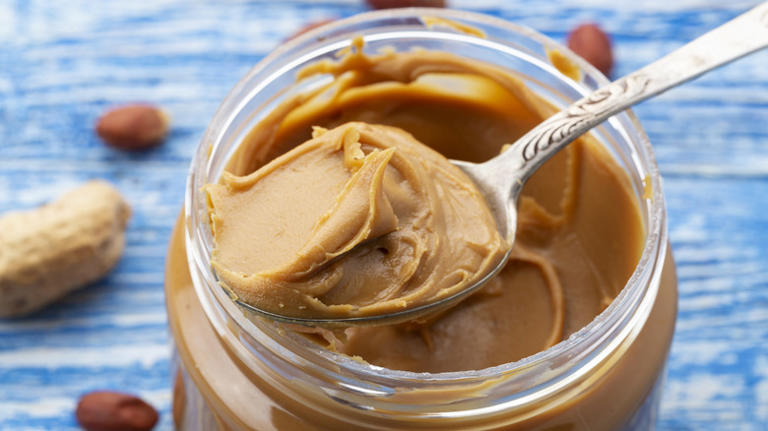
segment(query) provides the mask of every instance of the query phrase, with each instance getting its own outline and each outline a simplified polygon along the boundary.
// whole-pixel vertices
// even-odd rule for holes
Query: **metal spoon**
[[[493,213],[500,231],[511,244],[514,240],[517,220],[516,203],[524,184],[539,167],[562,148],[589,130],[614,115],[633,105],[697,77],[709,71],[768,46],[768,1],[707,33],[655,62],[599,89],[541,123],[518,140],[505,152],[480,164],[454,160],[450,161],[465,172],[476,184],[484,195]],[[289,317],[266,312],[236,299],[239,305],[253,312],[275,320],[307,326],[337,327],[388,324],[406,321],[446,309],[474,292],[503,268],[506,263],[506,257],[497,267],[479,281],[460,292],[432,303],[390,314],[347,318],[309,319]]]

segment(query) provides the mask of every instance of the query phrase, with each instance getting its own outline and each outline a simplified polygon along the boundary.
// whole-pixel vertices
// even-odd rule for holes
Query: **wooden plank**
[[[0,0],[0,211],[36,206],[88,178],[109,178],[125,193],[134,208],[124,260],[107,279],[63,299],[59,305],[21,320],[0,321],[0,430],[77,429],[71,413],[79,393],[98,388],[132,389],[159,406],[163,413],[159,429],[170,430],[169,353],[162,287],[164,253],[172,224],[181,204],[187,165],[205,126],[225,94],[249,68],[305,22],[360,12],[366,8],[357,0],[200,2],[169,0],[150,2],[98,2],[79,0],[64,2]],[[670,231],[680,277],[680,312],[659,421],[659,429],[760,430],[768,421],[768,139],[768,52],[731,65],[635,109],[655,148],[665,180]],[[618,76],[640,67],[753,5],[754,1],[721,2],[706,0],[624,2],[612,0],[493,1],[455,0],[454,6],[492,14],[539,30],[560,41],[577,22],[598,21],[615,37]],[[144,154],[124,154],[105,147],[92,135],[92,124],[105,107],[135,100],[156,102],[169,110],[175,126],[167,144]]]

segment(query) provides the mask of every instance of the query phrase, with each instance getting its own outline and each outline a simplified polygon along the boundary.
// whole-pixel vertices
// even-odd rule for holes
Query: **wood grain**
[[[0,430],[77,430],[72,413],[79,394],[96,389],[130,390],[152,402],[163,412],[158,430],[171,430],[168,338],[162,288],[165,249],[172,224],[181,204],[188,162],[207,122],[226,93],[252,65],[305,23],[365,11],[364,2],[352,0],[298,1],[203,1],[161,0],[150,2],[0,0],[0,211],[40,205],[88,178],[105,178],[115,183],[134,207],[125,256],[110,277],[61,301],[57,306],[21,320],[0,320]],[[665,183],[671,236],[680,278],[680,312],[658,426],[661,430],[764,430],[768,421],[768,73],[768,52],[762,52],[635,108],[654,145]],[[490,1],[453,0],[453,6],[492,14],[537,29],[562,42],[569,29],[583,21],[596,21],[614,37],[617,77],[627,73],[746,10],[755,1],[655,0],[640,2],[608,0]],[[103,146],[92,133],[93,124],[105,107],[133,101],[147,101],[165,107],[172,116],[173,131],[165,145],[142,154],[128,154]]]

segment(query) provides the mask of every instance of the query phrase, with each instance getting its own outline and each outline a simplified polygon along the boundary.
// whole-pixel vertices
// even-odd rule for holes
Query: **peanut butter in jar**
[[[262,62],[240,83],[240,93],[230,95],[212,122],[195,161],[187,199],[191,212],[179,223],[171,241],[166,282],[169,317],[183,380],[174,412],[180,429],[513,429],[647,429],[658,405],[658,389],[673,330],[676,307],[676,279],[666,240],[663,197],[650,147],[631,114],[622,114],[616,122],[579,139],[547,163],[526,185],[519,206],[518,231],[511,258],[502,273],[475,295],[437,317],[398,325],[348,329],[342,333],[300,333],[277,323],[247,318],[216,283],[210,264],[211,233],[207,231],[207,207],[199,185],[216,182],[222,170],[244,177],[311,138],[313,126],[329,129],[349,123],[397,128],[446,157],[474,161],[487,160],[550,114],[588,90],[542,64],[548,50],[561,48],[539,35],[504,22],[456,11],[429,12],[479,28],[492,37],[467,36],[445,27],[425,27],[414,10],[361,15],[326,28],[322,36],[301,37]],[[367,43],[338,58],[335,53],[360,34]],[[240,247],[268,254],[271,245],[252,242],[244,235]],[[521,47],[538,46],[539,62],[530,62]],[[645,177],[653,185],[649,199],[643,197]],[[305,78],[293,85],[296,74]]]

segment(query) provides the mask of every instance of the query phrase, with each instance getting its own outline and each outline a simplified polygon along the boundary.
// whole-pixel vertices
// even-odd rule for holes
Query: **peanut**
[[[442,8],[446,7],[446,0],[367,0],[368,5],[375,9],[403,8],[408,7],[429,7]]]
[[[610,37],[596,24],[582,24],[574,29],[568,36],[568,47],[586,60],[607,76],[610,76],[613,65],[613,55]]]
[[[157,411],[149,404],[134,395],[108,391],[94,391],[83,396],[78,403],[75,414],[79,424],[87,431],[149,431],[154,427],[160,417]]]
[[[143,104],[135,104],[119,107],[107,112],[99,119],[96,125],[96,132],[106,143],[113,147],[125,150],[142,150],[158,145],[163,141],[169,130],[169,120],[167,115],[160,109],[151,105]]]
[[[0,217],[0,317],[16,317],[35,311],[58,299],[67,293],[103,277],[115,265],[122,253],[124,245],[124,230],[130,215],[130,207],[112,186],[102,181],[91,181],[63,195],[56,201],[33,210],[10,212]]]

